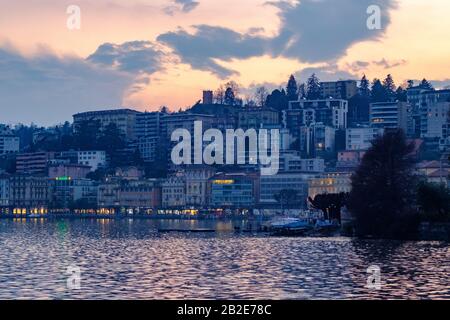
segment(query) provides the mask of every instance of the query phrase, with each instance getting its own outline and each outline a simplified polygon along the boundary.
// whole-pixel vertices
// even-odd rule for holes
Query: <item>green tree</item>
[[[308,200],[315,209],[321,210],[324,214],[325,219],[330,220],[337,220],[341,223],[341,211],[343,207],[347,205],[348,197],[348,193],[341,193],[337,194],[324,194],[316,195],[313,200],[310,196]]]
[[[286,89],[286,93],[287,95],[288,101],[297,101],[298,99],[298,89],[297,82],[294,76],[295,75],[291,75],[288,81]]]
[[[358,89],[359,93],[362,97],[366,97],[366,98],[370,97],[370,87],[369,89],[370,84],[366,77],[366,75],[364,74],[360,82],[360,85]]]
[[[388,74],[386,78],[385,78],[383,82],[383,86],[386,96],[386,101],[390,101],[394,99],[395,97],[396,86],[391,74]]]
[[[308,78],[307,83],[307,94],[306,92],[307,99],[314,100],[320,99],[321,98],[320,87],[320,81],[316,75],[314,74],[313,74]]]
[[[224,103],[227,105],[235,105],[236,99],[235,94],[232,88],[230,87],[228,87],[225,92],[224,99]]]
[[[96,120],[87,120],[79,123],[75,128],[74,141],[75,147],[81,150],[93,150],[97,148],[97,140],[99,136],[100,130],[99,131],[100,125],[100,121]]]
[[[445,185],[441,184],[435,184],[424,182],[420,182],[418,188],[417,197],[418,205],[422,212],[422,213],[427,215],[427,216],[436,218],[440,220],[445,220],[450,218],[450,190]]]
[[[388,96],[384,87],[379,79],[374,79],[372,83],[371,94],[371,102],[375,103],[376,102],[385,102],[388,100]]]
[[[400,85],[396,90],[395,95],[397,101],[406,102],[407,100],[407,91],[402,88]]]
[[[280,90],[276,89],[269,95],[267,97],[265,105],[270,108],[272,108],[279,111],[286,110],[288,107],[288,102],[286,94],[284,90],[285,89]]]
[[[372,142],[372,146],[366,153],[352,178],[352,190],[349,197],[349,209],[355,218],[356,230],[359,235],[370,235],[380,237],[399,237],[401,232],[399,222],[409,218],[414,211],[413,207],[415,196],[416,181],[413,172],[413,163],[410,155],[414,147],[414,143],[407,143],[403,130],[394,131],[388,131],[381,137]]]
[[[421,88],[425,90],[432,90],[434,89],[430,82],[428,81],[424,78],[421,82],[419,86]]]

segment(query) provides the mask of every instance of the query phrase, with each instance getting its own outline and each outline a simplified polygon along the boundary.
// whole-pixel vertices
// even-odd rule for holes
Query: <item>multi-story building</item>
[[[162,112],[144,112],[136,115],[136,125],[135,130],[136,138],[141,138],[146,136],[150,136],[157,137],[161,136],[163,132],[163,118],[167,116],[167,114]]]
[[[0,155],[2,155],[14,153],[18,153],[20,149],[20,141],[19,137],[12,135],[0,135]]]
[[[218,208],[230,208],[241,209],[252,208],[257,204],[259,197],[259,176],[255,174],[243,173],[237,173],[231,174],[218,174],[210,179],[211,181],[211,206]]]
[[[98,168],[105,167],[106,163],[106,155],[105,151],[93,150],[89,150],[91,151],[78,151],[78,164],[79,164],[91,167],[91,171],[96,171]]]
[[[288,151],[286,152],[281,152],[279,158],[279,172],[324,172],[325,168],[325,163],[324,159],[318,158],[310,158],[306,159],[302,158],[297,152]]]
[[[342,81],[322,82],[320,84],[320,93],[323,98],[329,98],[342,99],[347,100],[356,95],[358,91],[357,84],[357,80],[340,80]]]
[[[288,128],[294,132],[301,126],[310,126],[315,123],[322,123],[327,126],[330,126],[336,129],[347,129],[348,103],[346,100],[338,99],[323,99],[321,100],[302,100],[289,102],[289,110],[284,112],[284,119],[288,124]],[[293,116],[297,123],[287,120]],[[289,128],[289,125],[294,127],[293,128]]]
[[[410,106],[410,116],[408,120],[407,127],[407,133],[409,137],[414,138],[419,138],[421,135],[421,113],[420,109],[421,101],[421,95],[423,92],[430,91],[420,86],[415,86],[407,89],[407,101]]]
[[[206,207],[209,203],[209,198],[211,186],[210,182],[210,178],[215,174],[215,169],[211,167],[207,166],[203,166],[190,166],[186,167],[184,171],[184,175],[186,183],[186,205],[193,207]]]
[[[155,209],[161,206],[161,190],[156,180],[142,180],[140,181],[129,181],[126,183],[122,183],[119,190],[119,205],[121,208],[125,208],[128,213],[131,210],[136,213],[139,212],[138,209]]]
[[[55,153],[53,152],[36,152],[32,153],[26,153],[18,154],[16,158],[16,172],[19,174],[48,175],[47,174],[48,165],[50,160],[54,159]]]
[[[80,206],[81,205],[86,208],[95,208],[97,205],[97,194],[98,188],[97,183],[89,179],[77,178],[72,178],[67,176],[65,177],[58,177],[54,178],[52,193],[52,204],[54,208],[62,209],[67,208]]]
[[[366,151],[367,150],[362,150],[359,149],[355,150],[347,150],[338,152],[338,160],[336,166],[338,168],[341,170],[352,171],[356,169],[358,167],[362,160]]]
[[[121,187],[119,182],[115,180],[108,180],[98,186],[97,199],[97,206],[100,208],[114,208],[120,206],[120,197],[119,199],[120,191],[120,187]]]
[[[164,131],[167,135],[166,137],[167,141],[169,141],[167,150],[166,151],[168,154],[168,159],[170,159],[170,153],[172,149],[171,147],[177,144],[178,142],[171,141],[171,137],[173,132],[178,129],[183,129],[188,131],[193,142],[194,137],[202,142],[202,149],[208,145],[208,142],[203,142],[202,136],[205,131],[209,129],[214,128],[214,124],[216,123],[216,117],[212,115],[204,114],[197,114],[185,112],[181,112],[183,113],[171,114],[164,118]],[[195,163],[195,143],[191,143],[191,164],[202,164],[200,163]],[[172,163],[169,167],[170,170],[175,171],[178,169]],[[201,132],[195,132],[195,126],[197,122],[197,128],[201,128]],[[199,126],[198,124],[202,124]]]
[[[27,214],[30,213],[46,213],[51,197],[51,187],[50,180],[46,177],[39,177],[27,175],[19,175],[12,175],[9,180],[10,200],[10,207],[14,207],[13,213]]]
[[[161,183],[162,197],[162,207],[166,209],[184,208],[186,204],[186,184],[185,177],[181,174],[177,174],[166,179]]]
[[[73,125],[74,130],[76,133],[80,125],[84,121],[98,121],[100,125],[100,130],[103,129],[111,123],[114,123],[128,141],[136,139],[135,126],[136,128],[136,115],[140,113],[139,111],[128,109],[116,109],[112,110],[92,111],[88,112],[80,113],[73,115],[74,124]]]
[[[86,178],[87,174],[91,171],[91,167],[87,165],[78,164],[70,163],[59,163],[55,164],[50,164],[48,168],[48,178],[53,179],[59,177],[69,177],[73,179],[79,179]]]
[[[154,209],[160,207],[161,203],[161,190],[157,181],[153,180],[122,181],[115,179],[104,182],[98,186],[97,201],[98,207],[104,209],[124,209],[128,213],[142,213],[144,209]],[[119,211],[110,211],[114,213]]]
[[[260,128],[264,128],[280,124],[279,123],[279,111],[268,108],[257,108],[245,108],[238,113],[238,128],[241,129],[246,130],[250,128],[254,128],[256,129]]]
[[[314,158],[328,152],[334,152],[336,143],[336,129],[332,127],[324,125],[323,123],[314,123],[309,126],[305,126],[301,127],[299,139],[300,143],[300,150],[304,156],[310,158]]]
[[[406,133],[408,129],[408,119],[410,106],[408,103],[396,101],[397,102],[384,102],[374,103],[370,104],[370,125],[372,128],[393,129],[403,129]]]
[[[9,180],[10,176],[6,174],[0,174],[0,207],[9,207],[10,201],[10,193]]]
[[[332,194],[347,193],[351,191],[351,173],[345,172],[329,172],[323,174],[319,177],[310,179],[309,184],[308,196],[314,199],[316,195],[325,194]]]
[[[158,150],[161,144],[161,140],[167,136],[166,127],[164,123],[163,119],[168,116],[166,113],[160,112],[146,112],[144,113],[137,114],[136,119],[136,135],[138,142],[138,148],[140,152],[142,159],[146,162],[151,162],[155,161]]]
[[[384,128],[372,128],[368,127],[366,128],[348,128],[346,131],[346,150],[368,150],[371,146],[371,142],[377,138],[377,137],[382,136],[384,132]]]
[[[421,138],[437,138],[442,139],[444,134],[445,128],[447,124],[450,110],[450,90],[430,90],[428,91],[422,91],[419,96],[420,100],[420,134]]]
[[[286,190],[293,190],[297,192],[297,199],[290,205],[296,206],[299,208],[305,208],[306,206],[308,194],[308,180],[319,175],[310,173],[298,172],[293,171],[291,172],[285,172],[270,176],[260,176],[260,204],[262,207],[267,206],[274,206],[279,205],[275,197],[280,194],[281,191]]]

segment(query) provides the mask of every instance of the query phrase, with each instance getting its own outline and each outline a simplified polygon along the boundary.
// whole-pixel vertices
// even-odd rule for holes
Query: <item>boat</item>
[[[269,229],[274,230],[288,228],[295,228],[310,227],[310,224],[306,221],[298,218],[288,217],[285,217],[281,218],[276,218],[273,220],[268,222],[267,225]]]
[[[272,232],[273,235],[278,236],[299,236],[303,235],[307,232],[312,229],[311,224],[307,221],[302,219],[290,217],[284,217],[282,218],[276,218],[268,223],[265,227],[266,227],[268,231]]]

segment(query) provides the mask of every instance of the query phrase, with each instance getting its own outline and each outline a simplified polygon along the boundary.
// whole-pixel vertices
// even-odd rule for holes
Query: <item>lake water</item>
[[[407,242],[360,240],[345,238],[285,238],[260,235],[239,235],[232,232],[234,226],[230,222],[132,220],[49,220],[0,220],[0,299],[24,298],[41,299],[289,299],[389,299],[394,298],[407,299],[450,299],[450,247],[448,243],[436,242]],[[163,234],[156,232],[159,227],[169,228],[186,227],[215,227],[219,232],[211,234]],[[367,267],[377,265],[381,270],[381,290],[367,289]],[[81,268],[80,289],[68,289],[66,272],[69,266]]]

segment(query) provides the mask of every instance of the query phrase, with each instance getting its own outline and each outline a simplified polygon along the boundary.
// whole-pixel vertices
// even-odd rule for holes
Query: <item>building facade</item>
[[[18,153],[20,149],[20,141],[19,137],[12,135],[0,135],[0,155]]]
[[[106,166],[106,155],[105,151],[93,150],[89,151],[78,151],[78,164],[82,165],[89,166],[91,171],[95,171],[98,169]]]
[[[330,172],[324,174],[319,177],[313,178],[309,180],[308,196],[314,199],[317,195],[326,194],[332,194],[347,193],[351,191],[351,173],[345,172]]]
[[[275,197],[278,194],[284,190],[293,190],[297,192],[297,200],[292,204],[300,208],[306,208],[308,193],[308,180],[318,175],[314,174],[308,174],[301,172],[286,172],[271,176],[260,176],[260,198],[259,202],[262,207],[267,206],[280,206]]]
[[[114,123],[128,141],[136,139],[135,127],[136,129],[136,115],[140,113],[139,111],[128,109],[117,109],[113,110],[92,111],[88,112],[80,113],[73,115],[73,128],[76,133],[81,123],[85,121],[98,121],[100,125],[100,130],[106,128],[109,124]]]
[[[259,177],[255,174],[248,174],[242,173],[240,174],[219,174],[211,178],[211,206],[217,208],[230,208],[239,209],[252,208],[258,203],[259,197]]]
[[[161,183],[162,197],[162,207],[165,209],[171,209],[184,208],[186,204],[186,181],[184,175],[174,175],[166,179]]]
[[[50,180],[46,177],[39,177],[27,175],[19,175],[12,175],[9,180],[10,200],[10,207],[20,211],[21,214],[36,213],[44,213],[46,212],[51,199],[51,185]]]
[[[374,103],[370,104],[370,125],[372,128],[391,129],[403,129],[406,133],[408,129],[408,120],[410,105],[405,102],[386,102]]]
[[[350,128],[346,130],[346,150],[368,150],[371,146],[371,142],[377,138],[383,135],[385,129],[381,128]]]
[[[47,175],[49,162],[54,159],[55,153],[51,152],[35,152],[33,153],[26,153],[18,154],[16,158],[16,173],[20,174]]]
[[[358,91],[357,84],[357,80],[340,80],[342,81],[322,82],[320,84],[320,93],[323,98],[329,98],[342,99],[347,100],[356,95]]]

